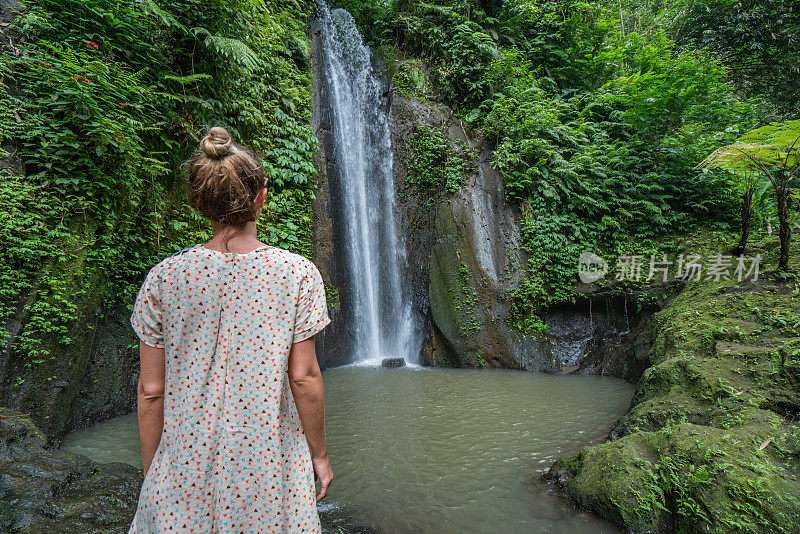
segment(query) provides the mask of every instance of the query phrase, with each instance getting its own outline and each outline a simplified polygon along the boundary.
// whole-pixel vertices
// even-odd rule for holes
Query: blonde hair
[[[255,220],[257,208],[255,200],[259,193],[268,183],[260,160],[253,152],[241,145],[234,143],[229,132],[223,127],[212,127],[200,141],[199,147],[186,163],[189,183],[189,204],[209,220],[241,227],[247,222]]]

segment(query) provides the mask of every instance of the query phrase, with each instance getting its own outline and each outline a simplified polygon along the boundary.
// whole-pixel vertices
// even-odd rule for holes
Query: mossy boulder
[[[556,483],[579,505],[609,519],[631,532],[800,532],[800,356],[800,291],[793,276],[769,271],[756,280],[734,281],[694,280],[653,317],[653,344],[647,356],[651,364],[638,382],[630,410],[612,430],[609,442],[584,448],[579,454],[557,461],[544,475]]]
[[[634,532],[796,532],[800,521],[800,486],[794,478],[797,474],[786,461],[796,443],[797,433],[783,431],[781,419],[773,415],[752,412],[748,419],[731,428],[718,428],[688,423],[671,424],[658,431],[634,433],[606,443],[586,448],[576,456],[556,463],[549,474],[561,479],[568,492],[582,507],[599,514]],[[773,440],[763,449],[759,449],[768,439]]]

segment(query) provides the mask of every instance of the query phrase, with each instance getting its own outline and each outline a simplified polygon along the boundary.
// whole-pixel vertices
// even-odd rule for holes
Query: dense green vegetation
[[[798,113],[797,29],[800,22],[798,11],[779,2],[738,2],[718,0],[652,2],[614,1],[521,1],[437,0],[433,2],[342,0],[336,3],[352,12],[369,41],[397,64],[396,84],[404,94],[417,89],[417,98],[438,99],[451,106],[469,127],[487,137],[494,149],[494,164],[504,178],[508,200],[522,207],[524,248],[532,254],[527,277],[516,294],[516,323],[523,330],[542,326],[534,313],[541,305],[571,299],[579,254],[589,248],[612,260],[620,254],[664,253],[664,237],[700,225],[721,229],[739,228],[740,178],[726,170],[695,168],[710,153],[764,122],[785,120]],[[761,221],[775,214],[775,203],[764,202]]]
[[[180,166],[209,125],[223,125],[261,154],[270,180],[270,202],[261,226],[262,239],[310,256],[312,181],[316,140],[310,128],[310,53],[304,27],[313,2],[290,0],[177,1],[37,0],[26,4],[6,33],[0,57],[0,143],[4,150],[0,186],[4,207],[0,215],[0,324],[6,325],[12,316],[22,317],[21,327],[10,348],[18,363],[17,385],[30,368],[70,345],[83,309],[93,313],[99,301],[130,302],[146,270],[167,254],[210,238],[210,225],[185,206],[185,181]],[[13,328],[7,328],[0,343],[5,346]]]
[[[571,299],[578,254],[590,248],[613,260],[618,254],[663,252],[670,236],[698,225],[735,230],[743,218],[751,220],[754,234],[780,219],[793,225],[792,177],[784,189],[767,187],[774,164],[761,173],[743,173],[724,165],[697,166],[706,156],[767,122],[792,120],[798,113],[800,12],[787,3],[724,0],[612,1],[437,0],[433,2],[341,0],[334,3],[352,11],[367,40],[394,60],[394,85],[401,94],[448,103],[473,133],[489,140],[509,200],[522,208],[523,248],[531,253],[525,280],[515,292],[515,324],[523,330],[542,328],[535,311],[543,305]],[[262,222],[263,239],[309,256],[314,136],[308,127],[310,54],[304,31],[313,3],[307,0],[193,2],[78,0],[38,0],[27,3],[10,28],[0,58],[0,141],[6,153],[0,184],[7,207],[0,216],[0,317],[26,316],[14,348],[30,362],[40,362],[50,351],[39,342],[47,335],[66,347],[71,341],[70,326],[89,297],[85,289],[102,282],[104,295],[130,296],[147,267],[170,252],[207,238],[210,227],[183,204],[181,164],[206,126],[225,125],[262,155],[271,180],[270,210]],[[452,194],[472,167],[464,153],[453,152],[440,133],[420,127],[415,133],[410,179],[416,188]]]

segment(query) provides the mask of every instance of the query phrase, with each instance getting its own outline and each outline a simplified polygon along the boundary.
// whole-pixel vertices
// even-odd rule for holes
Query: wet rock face
[[[520,333],[508,324],[510,292],[518,283],[522,271],[519,266],[524,257],[519,245],[518,215],[514,208],[504,203],[502,181],[490,165],[490,152],[481,140],[470,140],[460,122],[445,105],[413,100],[395,93],[391,108],[392,139],[395,156],[395,180],[400,208],[400,227],[406,229],[407,258],[411,275],[413,307],[426,325],[427,337],[423,346],[423,357],[430,365],[503,367],[533,370],[556,370],[534,338]],[[449,194],[442,191],[421,191],[407,181],[409,158],[413,158],[411,142],[415,129],[420,125],[440,131],[457,151],[468,150],[473,161],[471,174],[465,176],[455,193]]]
[[[140,472],[135,468],[121,463],[98,464],[83,456],[64,453],[46,446],[47,438],[25,414],[2,408],[0,414],[0,531],[9,532],[98,533],[102,532],[125,533],[134,514],[141,482]]]
[[[668,299],[680,291],[682,285],[677,282],[651,286],[634,291],[615,288],[613,281],[605,288],[599,288],[593,285],[580,284],[576,287],[578,296],[573,304],[552,307],[546,312],[544,320],[548,327],[545,337],[545,348],[553,361],[560,365],[562,374],[567,372],[617,377],[635,383],[650,364],[649,351],[656,335],[652,320],[653,314],[663,308]]]
[[[132,332],[129,323],[130,312],[127,306],[121,305],[109,311],[100,319],[97,332],[88,356],[86,371],[81,378],[79,390],[72,404],[66,424],[67,431],[89,426],[94,423],[130,413],[136,404],[136,392],[139,369],[138,340]]]
[[[382,360],[381,365],[382,367],[391,368],[395,368],[404,367],[406,364],[404,358],[386,358]]]

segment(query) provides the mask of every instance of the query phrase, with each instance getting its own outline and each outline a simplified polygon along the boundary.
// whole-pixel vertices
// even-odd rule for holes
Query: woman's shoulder
[[[309,259],[301,255],[279,247],[271,246],[266,246],[262,249],[247,255],[255,259],[260,258],[267,259],[274,266],[279,265],[302,278],[318,272],[316,265]],[[162,279],[170,272],[184,267],[189,263],[198,260],[198,255],[202,252],[199,244],[178,250],[165,257],[151,268],[147,276]]]
[[[313,269],[317,269],[313,262],[304,256],[278,247],[270,247],[267,250],[277,261],[284,264],[292,269],[304,274]]]
[[[147,278],[155,277],[158,278],[162,277],[173,266],[179,264],[182,259],[191,254],[191,251],[197,248],[197,245],[192,246],[181,249],[168,255],[151,267],[147,275]]]

